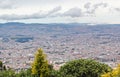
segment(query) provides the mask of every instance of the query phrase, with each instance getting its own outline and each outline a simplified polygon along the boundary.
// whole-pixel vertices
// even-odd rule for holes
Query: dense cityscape
[[[53,64],[55,69],[57,69],[66,62],[77,59],[82,59],[80,58],[87,59],[93,59],[100,62],[107,64],[112,67],[115,67],[119,62],[120,64],[120,26],[116,24],[89,24],[85,23],[81,24],[73,23],[75,24],[33,24],[15,23],[7,23],[3,24],[0,24],[0,59],[5,65],[14,69],[17,71],[18,71],[21,69],[26,69],[30,67],[32,62],[34,58],[34,55],[38,48],[42,48],[46,54],[48,60],[50,64]]]
[[[120,0],[0,0],[0,77],[120,77]]]

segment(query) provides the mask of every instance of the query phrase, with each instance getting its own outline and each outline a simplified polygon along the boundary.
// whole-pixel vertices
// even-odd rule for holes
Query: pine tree
[[[32,74],[35,75],[39,76],[40,77],[47,77],[48,75],[49,70],[48,67],[48,61],[46,60],[46,56],[47,55],[43,54],[43,50],[41,48],[39,49],[38,50],[35,55],[35,58],[32,65]]]

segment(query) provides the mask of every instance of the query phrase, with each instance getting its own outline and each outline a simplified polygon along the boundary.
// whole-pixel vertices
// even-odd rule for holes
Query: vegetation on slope
[[[9,68],[9,69],[4,66],[1,60],[0,63],[0,77],[120,77],[120,64],[117,68],[112,71],[112,70],[108,65],[94,61],[95,60],[83,59],[75,60],[68,62],[64,65],[58,70],[54,70],[52,65],[48,64],[48,62],[46,58],[46,55],[44,54],[42,49],[38,49],[38,50],[35,55],[35,58],[32,64],[31,68],[30,68],[26,70],[22,70],[18,73],[14,73],[16,72],[14,71],[13,70]]]

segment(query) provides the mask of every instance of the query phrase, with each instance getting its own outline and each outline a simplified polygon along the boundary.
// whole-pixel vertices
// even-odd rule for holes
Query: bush
[[[16,77],[33,77],[32,73],[31,72],[31,68],[30,68],[26,70],[21,70],[20,72],[16,74]]]
[[[0,77],[15,77],[15,72],[13,70],[9,69],[10,70],[6,70],[0,71]]]
[[[113,69],[113,71],[111,72],[106,73],[101,76],[102,77],[120,77],[120,63],[117,68]]]
[[[68,62],[64,65],[61,67],[59,72],[61,73],[62,77],[100,77],[102,73],[108,72],[112,70],[111,69],[108,65],[97,62],[93,60],[83,59],[79,59],[81,60],[76,60]]]

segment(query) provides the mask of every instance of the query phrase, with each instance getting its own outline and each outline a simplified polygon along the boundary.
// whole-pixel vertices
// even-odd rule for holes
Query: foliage
[[[46,59],[46,55],[44,54],[42,49],[38,49],[38,51],[36,52],[34,60],[32,64],[32,67],[26,70],[22,70],[18,73],[16,73],[11,69],[6,69],[6,66],[3,65],[2,61],[0,61],[0,66],[1,68],[0,73],[0,77],[101,77],[99,76],[106,77],[120,77],[120,64],[116,69],[115,68],[112,72],[111,69],[108,65],[97,62],[93,60],[85,59],[74,60],[69,62],[68,62],[64,65],[58,70],[54,70],[52,65],[48,64],[47,60]]]
[[[103,74],[101,77],[120,77],[120,63],[117,68],[113,69],[113,71]]]
[[[26,70],[22,70],[18,73],[16,73],[16,77],[33,77],[31,73],[31,68],[30,68]]]
[[[63,66],[60,68],[60,72],[62,76],[63,77],[67,77],[65,76],[72,77],[100,77],[101,74],[107,72],[111,71],[111,68],[107,65],[97,62],[93,60],[83,59],[78,59],[80,60],[76,60],[68,62]]]
[[[3,65],[2,61],[0,61],[0,67],[4,66]]]
[[[6,70],[6,66],[4,65],[3,64],[1,60],[0,63],[0,71]]]
[[[15,72],[11,69],[7,69],[6,71],[6,67],[7,66],[3,65],[2,61],[0,61],[0,77],[15,77]]]
[[[1,60],[0,62],[0,72],[2,70],[3,66],[3,64]]]
[[[38,49],[38,50],[35,55],[35,58],[32,65],[32,74],[36,76],[45,77],[47,77],[49,73],[48,64],[48,62],[47,62],[45,54],[43,54],[43,50],[42,49]]]
[[[6,70],[0,71],[0,77],[15,77],[15,72],[13,70],[9,69],[10,70]]]

